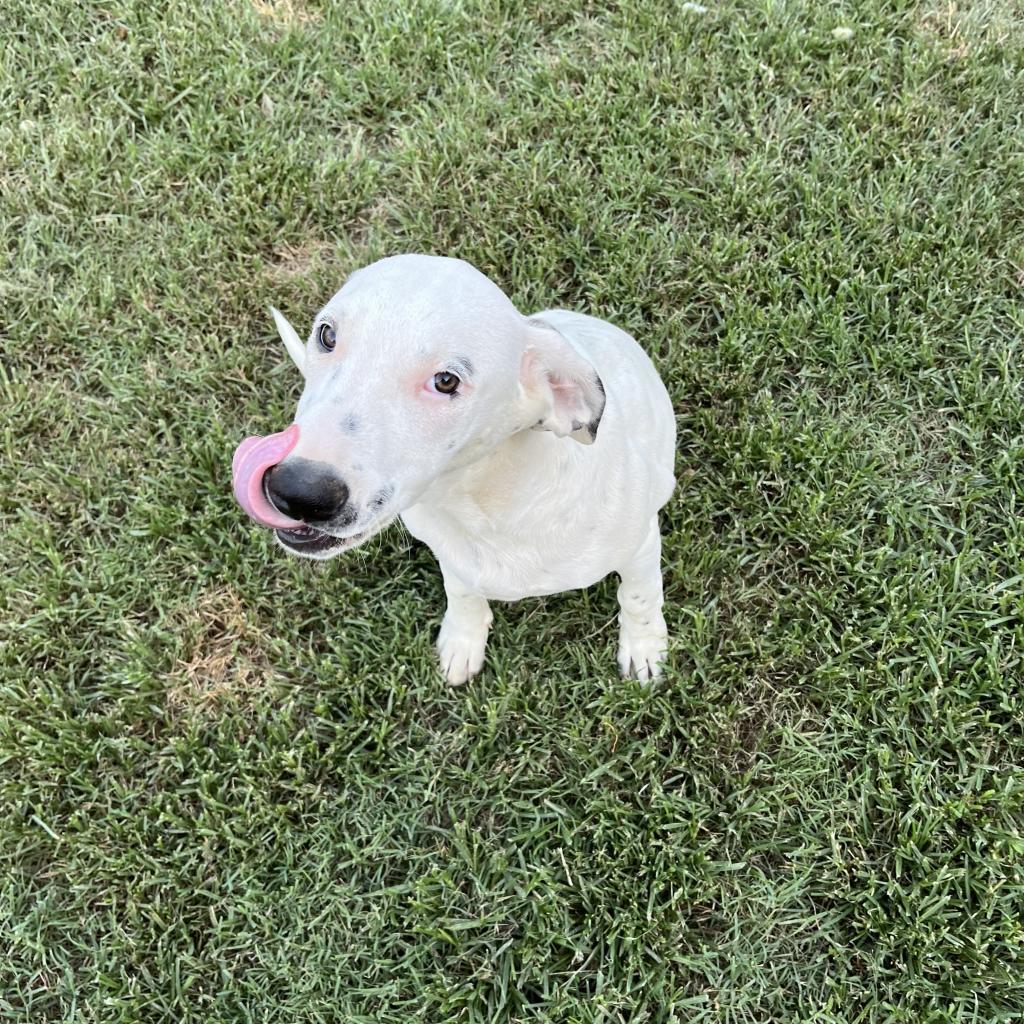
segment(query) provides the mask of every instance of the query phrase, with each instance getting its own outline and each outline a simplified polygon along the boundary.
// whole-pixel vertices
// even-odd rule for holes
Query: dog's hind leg
[[[450,685],[460,685],[478,674],[483,665],[488,632],[493,616],[486,599],[481,595],[469,589],[441,566],[447,600],[447,608],[441,624],[437,645],[441,670]]]
[[[661,536],[657,516],[655,516],[645,539],[631,560],[619,570],[621,581],[617,594],[620,607],[619,623],[620,629],[618,664],[622,675],[644,680],[659,676],[667,651],[667,627],[662,613],[663,589],[661,566]]]

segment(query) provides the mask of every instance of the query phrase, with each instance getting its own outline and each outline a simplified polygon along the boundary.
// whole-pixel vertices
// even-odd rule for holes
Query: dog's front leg
[[[658,521],[656,515],[648,534],[640,548],[629,562],[620,569],[621,584],[618,590],[620,634],[618,662],[622,675],[647,680],[658,676],[667,651],[667,627],[662,613],[663,589],[661,566],[661,539]]]
[[[493,616],[486,599],[465,586],[458,578],[441,566],[447,599],[447,607],[440,629],[437,644],[441,670],[450,685],[462,684],[480,672],[483,665],[488,632]]]

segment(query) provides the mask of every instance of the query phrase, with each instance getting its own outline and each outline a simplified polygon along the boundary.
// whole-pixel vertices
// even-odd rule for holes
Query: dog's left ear
[[[524,390],[541,403],[541,417],[534,428],[548,430],[560,437],[568,436],[584,444],[593,444],[603,413],[606,399],[602,381],[593,366],[555,329],[542,321],[528,320],[528,340],[522,363],[521,380]]]
[[[305,378],[305,347],[294,328],[283,314],[272,305],[270,309],[281,339],[296,366]]]

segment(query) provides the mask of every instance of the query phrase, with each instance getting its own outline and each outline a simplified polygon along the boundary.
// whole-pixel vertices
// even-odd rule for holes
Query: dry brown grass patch
[[[281,245],[274,250],[271,260],[267,263],[266,270],[267,277],[274,283],[288,283],[305,277],[326,263],[334,251],[334,244],[320,239],[299,246]]]
[[[210,712],[225,700],[247,702],[252,695],[266,686],[271,669],[263,654],[259,634],[247,618],[242,601],[234,591],[224,589],[205,594],[194,606],[179,609],[176,616],[182,620],[182,629],[189,638],[186,655],[178,661],[169,675],[168,705],[180,713]]]
[[[949,60],[962,59],[978,46],[1003,43],[1015,33],[1024,30],[1024,15],[1019,5],[1009,0],[944,0],[928,7],[918,20],[919,29],[946,47]]]
[[[315,240],[299,246],[282,245],[275,249],[266,265],[266,277],[274,284],[283,285],[303,278],[317,268],[324,266],[334,253],[334,243]]]
[[[299,27],[320,21],[322,17],[319,12],[310,9],[304,4],[295,0],[249,0],[253,8],[259,16],[283,28]]]

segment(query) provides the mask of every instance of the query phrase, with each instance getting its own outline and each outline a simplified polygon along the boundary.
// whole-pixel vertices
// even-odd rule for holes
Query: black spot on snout
[[[373,512],[377,512],[387,504],[393,496],[394,492],[394,486],[388,485],[377,492],[371,500],[369,506]]]
[[[349,414],[340,421],[340,427],[343,432],[349,434],[357,434],[360,428],[360,421],[359,417],[353,414]]]

